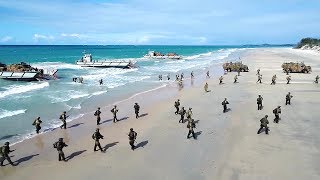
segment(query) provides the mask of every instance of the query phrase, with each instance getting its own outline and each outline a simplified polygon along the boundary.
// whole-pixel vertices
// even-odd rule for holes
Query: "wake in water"
[[[23,114],[28,110],[24,109],[16,110],[12,111],[1,109],[0,110],[0,119],[7,117],[16,116],[14,115]]]
[[[40,83],[30,83],[26,85],[13,85],[6,87],[3,88],[6,89],[6,90],[0,93],[0,98],[3,98],[7,96],[23,93],[30,91],[38,90],[47,87],[49,87],[49,83],[47,82],[42,82]]]

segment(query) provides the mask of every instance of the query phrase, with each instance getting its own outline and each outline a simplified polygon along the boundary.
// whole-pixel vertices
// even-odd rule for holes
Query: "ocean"
[[[227,60],[238,60],[234,57],[229,59],[227,58],[230,54],[244,50],[247,48],[257,48],[262,46],[117,46],[113,45],[103,46],[89,46],[85,45],[81,46],[64,46],[45,45],[41,46],[0,46],[0,62],[7,64],[25,62],[35,67],[39,68],[58,69],[58,79],[54,80],[37,82],[17,82],[7,81],[0,79],[0,144],[6,141],[13,143],[21,142],[25,139],[35,136],[34,126],[30,125],[36,117],[40,116],[43,122],[41,131],[48,131],[60,125],[59,115],[65,110],[69,116],[68,121],[74,120],[84,115],[93,111],[101,104],[111,104],[124,98],[145,91],[164,86],[175,80],[175,75],[183,72],[187,77],[193,70],[197,75],[197,72],[204,71],[209,67]],[[104,59],[115,60],[129,60],[136,61],[137,68],[131,69],[117,69],[113,68],[109,69],[83,68],[75,65],[75,61],[80,59],[84,51],[88,53],[92,54],[94,60]],[[143,58],[143,55],[147,54],[149,50],[159,51],[163,53],[174,52],[185,57],[181,60],[156,60]],[[72,78],[82,76],[85,82],[82,84],[73,82]],[[161,73],[164,79],[162,82],[157,79]],[[104,85],[99,85],[100,78],[104,81]],[[167,74],[170,74],[171,80],[166,80]]]

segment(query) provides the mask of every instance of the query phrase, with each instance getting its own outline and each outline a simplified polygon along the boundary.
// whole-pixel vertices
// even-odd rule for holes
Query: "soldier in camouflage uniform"
[[[132,129],[134,128],[130,128],[130,131],[128,135],[129,139],[129,143],[131,147],[132,150],[136,149],[135,148],[134,142],[135,142],[137,135],[137,133]]]
[[[179,98],[176,102],[175,100],[174,106],[176,109],[175,114],[178,114],[179,112],[180,101]]]
[[[287,78],[287,84],[289,84],[291,80],[291,76],[287,76],[286,80]]]
[[[228,103],[227,99],[226,97],[222,103],[223,107],[223,113],[226,113],[227,111],[227,104],[229,104],[229,101]]]
[[[98,147],[101,152],[103,152],[103,150],[100,144],[99,140],[104,138],[104,136],[100,134],[99,129],[100,128],[96,128],[96,132],[92,135],[92,137],[95,141],[94,150],[94,152],[99,150],[95,149]]]
[[[220,76],[219,80],[219,84],[222,84],[223,82],[223,76]]]
[[[255,75],[260,75],[260,69],[261,68],[257,69],[257,74]]]
[[[287,104],[291,105],[291,98],[293,97],[290,92],[286,95],[286,105],[289,105]]]
[[[259,83],[257,82],[262,83],[261,79],[262,81],[262,75],[258,75],[258,79],[256,83]]]
[[[68,116],[66,115],[66,111],[65,111],[60,115],[59,119],[64,123],[60,126],[61,130],[62,128],[66,129],[66,124],[67,126],[66,119]]]
[[[280,119],[279,115],[281,112],[281,106],[279,106],[273,110],[273,112],[275,115],[275,117],[274,122],[277,123],[278,123]]]
[[[262,103],[263,99],[261,95],[259,95],[257,99],[258,110],[262,110],[262,106],[263,108]]]
[[[317,75],[314,82],[318,84],[319,76],[320,75]]]
[[[99,108],[95,111],[94,116],[95,116],[97,117],[96,122],[97,120],[97,125],[100,125],[101,118],[100,115],[101,114],[100,107],[97,107]]]
[[[10,150],[9,142],[5,142],[4,147],[3,145],[0,149],[0,166],[3,166],[3,162],[6,160],[13,166],[14,166],[16,165],[12,162],[10,157],[9,154],[15,150]]]
[[[40,117],[37,117],[37,119],[35,119],[32,125],[36,127],[36,132],[38,135],[41,128],[41,126],[42,120],[41,122]]]
[[[116,104],[113,109],[111,111],[113,114],[113,121],[114,123],[118,121],[117,116],[118,110]]]
[[[191,134],[192,134],[192,136],[195,140],[196,138],[196,136],[193,129],[196,128],[195,123],[193,119],[189,119],[188,121],[187,128],[189,129],[187,137],[187,139],[189,139]]]
[[[64,160],[62,161],[66,161],[65,156],[63,150],[63,148],[68,146],[67,143],[66,145],[64,141],[63,143],[63,138],[59,138],[59,141],[54,143],[53,145],[55,149],[56,148],[57,149],[59,157],[59,159],[58,157],[59,161]]]
[[[184,123],[184,117],[186,113],[186,109],[185,111],[184,107],[182,107],[179,113],[181,117],[180,118],[179,123],[182,122],[180,123]]]
[[[237,83],[238,77],[238,75],[235,75],[234,79],[234,83]]]
[[[268,118],[267,120],[268,116],[269,115],[265,115],[265,117],[260,120],[260,124],[261,122],[260,127],[260,128],[257,133],[258,134],[260,134],[263,129],[264,127],[265,129],[265,133],[268,134],[270,133],[268,133],[269,131],[269,127],[267,126],[269,123]]]
[[[275,85],[276,83],[276,76],[275,74],[272,78],[272,80],[271,85]]]

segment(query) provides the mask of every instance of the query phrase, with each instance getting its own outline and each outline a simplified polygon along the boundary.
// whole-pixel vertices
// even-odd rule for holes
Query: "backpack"
[[[63,118],[63,116],[61,114],[59,118],[61,121]]]
[[[2,145],[0,148],[0,155],[3,155],[4,153],[4,151],[3,153],[4,149]]]
[[[92,139],[95,139],[95,132],[92,136]]]
[[[95,111],[94,116],[97,116],[97,111]]]

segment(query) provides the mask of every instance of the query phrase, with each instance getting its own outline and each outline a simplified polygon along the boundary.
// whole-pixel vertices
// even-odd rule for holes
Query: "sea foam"
[[[26,109],[22,109],[18,110],[10,111],[2,109],[0,109],[0,119],[7,117],[16,116],[14,115],[23,114],[26,112]]]
[[[25,85],[14,85],[7,87],[5,87],[6,90],[1,92],[0,94],[0,98],[4,98],[4,97],[16,94],[24,93],[30,91],[38,90],[49,86],[49,83],[47,82],[43,82],[41,83],[32,83]]]

